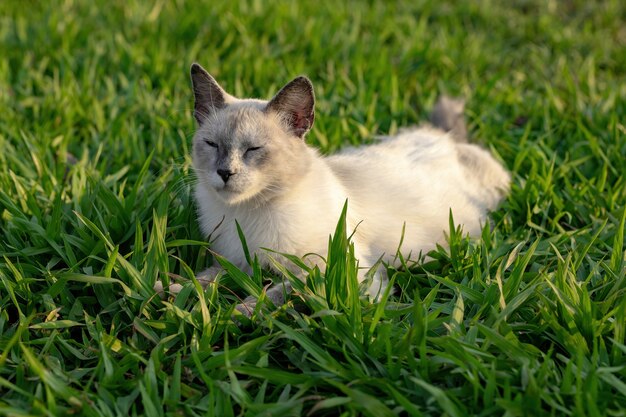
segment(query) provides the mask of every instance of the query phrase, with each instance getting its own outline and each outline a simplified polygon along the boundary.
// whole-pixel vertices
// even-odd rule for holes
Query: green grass
[[[624,233],[626,210],[626,6],[623,1],[404,2],[272,1],[184,2],[67,1],[45,2],[4,0],[0,10],[0,415],[130,416],[139,415],[489,416],[626,416],[626,271]],[[318,101],[316,123],[307,140],[327,153],[424,120],[439,93],[466,96],[470,133],[499,157],[513,173],[513,190],[479,241],[469,241],[453,227],[449,247],[432,252],[430,261],[413,270],[389,271],[398,291],[375,305],[357,297],[353,257],[341,226],[334,236],[327,270],[313,270],[287,305],[277,309],[262,304],[251,322],[230,319],[236,302],[264,286],[268,273],[257,268],[251,278],[234,270],[205,291],[189,283],[176,299],[159,300],[152,290],[153,281],[179,275],[188,278],[213,262],[196,224],[190,185],[190,138],[194,130],[188,70],[191,62],[199,62],[235,95],[268,97],[291,78],[304,72],[314,81]]]

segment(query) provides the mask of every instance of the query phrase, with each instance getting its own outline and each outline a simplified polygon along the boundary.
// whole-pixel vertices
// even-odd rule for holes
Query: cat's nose
[[[229,170],[218,169],[217,172],[219,176],[223,179],[224,183],[227,183],[230,177],[235,174],[235,173]]]

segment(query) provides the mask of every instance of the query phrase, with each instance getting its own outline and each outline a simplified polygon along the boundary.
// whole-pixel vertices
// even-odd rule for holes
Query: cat
[[[260,248],[301,256],[312,253],[326,256],[329,236],[334,230],[343,207],[347,199],[347,220],[360,270],[359,279],[382,257],[387,262],[394,262],[403,231],[402,253],[425,254],[437,244],[445,244],[444,231],[448,230],[450,209],[456,223],[463,225],[465,234],[478,235],[489,211],[497,207],[509,189],[510,175],[485,149],[466,142],[462,101],[445,98],[438,102],[432,116],[433,125],[404,130],[395,136],[382,138],[378,143],[344,150],[332,156],[322,156],[304,140],[313,125],[315,98],[312,82],[301,75],[285,85],[271,100],[239,99],[230,95],[198,63],[191,65],[191,77],[195,101],[193,113],[198,126],[193,139],[193,165],[198,179],[194,191],[201,231],[211,239],[212,249],[245,271],[250,272],[236,226],[237,221],[245,236],[250,252],[257,255],[265,267],[269,265],[268,252]],[[377,297],[387,284],[384,268],[378,268],[369,290],[370,296]],[[285,287],[280,285],[269,289],[266,294],[276,305],[284,302]],[[210,282],[222,269],[214,265],[197,277],[203,283]],[[249,298],[236,308],[249,316],[256,300]],[[318,262],[320,257],[307,257],[310,263]],[[174,283],[170,290],[176,292],[181,288]]]

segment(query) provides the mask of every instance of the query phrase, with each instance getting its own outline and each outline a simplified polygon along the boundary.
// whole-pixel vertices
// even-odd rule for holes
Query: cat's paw
[[[208,284],[214,281],[220,274],[224,272],[224,269],[220,266],[212,266],[196,275],[196,278],[203,288],[206,288]]]
[[[235,310],[236,310],[245,316],[249,319],[252,315],[255,309],[257,304],[257,299],[254,297],[250,296],[245,299],[244,299],[242,303],[238,304],[235,306]]]
[[[267,288],[266,289],[265,296],[275,307],[279,307],[285,304],[287,294],[291,293],[292,289],[290,282],[284,282]],[[252,296],[249,296],[244,299],[242,303],[238,304],[235,309],[247,317],[250,318],[256,307],[258,302],[256,298]]]
[[[161,280],[157,280],[154,285],[153,288],[154,290],[161,299],[165,299],[166,295],[165,288]],[[175,283],[171,283],[167,288],[170,293],[173,294],[178,294],[182,289],[183,288],[181,284]]]
[[[212,282],[224,271],[223,268],[217,266],[213,266],[208,268],[197,275],[196,278],[202,287],[205,288]],[[166,294],[166,289],[163,284],[162,280],[157,280],[153,287],[154,291],[158,294],[160,298],[164,299]],[[178,294],[182,290],[183,286],[178,283],[171,283],[167,288],[170,294]]]

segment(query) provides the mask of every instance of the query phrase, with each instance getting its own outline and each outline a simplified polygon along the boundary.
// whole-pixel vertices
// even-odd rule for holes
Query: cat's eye
[[[218,145],[214,142],[209,140],[205,140],[205,143],[211,147],[216,148],[218,148]]]
[[[247,149],[245,153],[248,154],[248,153],[256,151],[261,149],[262,147],[258,146],[260,147],[251,147]]]

